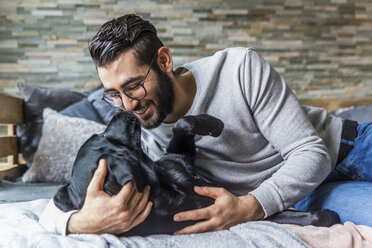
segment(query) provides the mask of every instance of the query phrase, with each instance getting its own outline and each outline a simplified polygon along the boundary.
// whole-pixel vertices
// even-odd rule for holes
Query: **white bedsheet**
[[[29,247],[52,247],[56,248],[63,247],[73,248],[96,247],[134,247],[138,248],[155,247],[170,247],[174,248],[189,247],[211,247],[215,248],[224,247],[289,247],[293,248],[302,247],[310,247],[296,235],[281,225],[265,221],[251,222],[235,226],[229,230],[209,233],[189,235],[155,235],[144,237],[139,237],[119,238],[113,235],[108,234],[100,235],[82,234],[80,235],[74,234],[66,236],[61,236],[47,231],[39,224],[38,219],[49,200],[47,199],[41,199],[28,202],[24,202],[5,204],[0,205],[0,247],[22,248]]]

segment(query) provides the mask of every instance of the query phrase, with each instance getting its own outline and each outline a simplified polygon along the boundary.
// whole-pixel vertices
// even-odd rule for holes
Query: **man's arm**
[[[58,209],[51,200],[40,219],[40,223],[48,230],[55,233],[65,235],[69,233],[93,233],[98,234],[105,233],[118,234],[129,230],[144,221],[150,212],[152,204],[148,199],[150,190],[147,186],[142,193],[137,192],[134,187],[132,181],[126,184],[117,195],[111,196],[103,191],[103,186],[107,170],[107,165],[105,160],[100,160],[99,165],[88,187],[85,201],[81,210],[77,211],[72,211],[65,213]]]
[[[207,208],[180,213],[175,216],[175,220],[179,221],[192,220],[204,220],[194,225],[176,233],[190,233],[220,230],[230,227],[233,223],[237,224],[250,220],[255,220],[272,215],[293,205],[317,186],[329,174],[331,167],[330,158],[326,147],[321,139],[316,133],[298,100],[285,83],[283,78],[261,57],[254,50],[248,49],[245,62],[244,79],[241,84],[255,124],[265,138],[282,156],[281,167],[246,196],[238,197],[233,196],[224,189],[215,190],[215,196],[210,196],[216,199],[215,204]]]
[[[309,120],[302,106],[283,78],[257,53],[250,49],[247,54],[246,73],[246,77],[251,78],[251,82],[246,85],[247,98],[254,121],[261,133],[277,152],[279,152],[283,160],[280,168],[251,192],[261,204],[265,212],[265,217],[288,208],[303,198],[320,184],[331,171],[331,162],[328,150],[321,138],[317,134],[312,124]]]

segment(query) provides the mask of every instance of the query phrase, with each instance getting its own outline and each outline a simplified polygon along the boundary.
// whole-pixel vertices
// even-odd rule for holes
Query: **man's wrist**
[[[66,235],[69,234],[78,233],[82,233],[82,230],[79,229],[79,225],[75,224],[78,223],[79,223],[79,211],[73,213],[70,217],[67,223],[66,230]]]
[[[265,213],[262,206],[259,201],[258,201],[254,195],[249,193],[249,194],[239,197],[246,205],[248,210],[247,217],[246,215],[247,221],[253,221],[261,219],[265,216]]]

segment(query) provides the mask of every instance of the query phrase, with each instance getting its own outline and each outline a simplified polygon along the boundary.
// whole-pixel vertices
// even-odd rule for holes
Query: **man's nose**
[[[130,98],[124,94],[122,94],[121,97],[123,102],[123,106],[125,110],[129,111],[133,111],[138,106],[139,102],[139,100],[134,99]]]

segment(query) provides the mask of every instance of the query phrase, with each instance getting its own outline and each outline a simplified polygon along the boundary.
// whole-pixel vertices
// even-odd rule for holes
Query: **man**
[[[194,233],[226,229],[240,223],[261,219],[292,206],[317,187],[335,166],[338,158],[342,126],[342,119],[330,118],[323,109],[304,109],[276,71],[253,49],[233,48],[223,50],[210,57],[186,64],[174,71],[171,51],[158,39],[155,27],[150,23],[135,15],[126,15],[105,23],[91,40],[89,46],[90,52],[105,90],[103,98],[107,103],[134,113],[139,119],[143,127],[142,142],[144,150],[153,159],[157,159],[164,153],[170,137],[173,124],[182,116],[206,113],[219,118],[225,123],[225,130],[219,138],[196,137],[197,155],[195,165],[200,172],[224,183],[227,188],[195,187],[195,193],[215,198],[215,204],[206,208],[180,213],[174,216],[174,221],[201,220],[196,224],[180,230],[175,234]],[[136,192],[131,182],[124,186],[118,195],[110,196],[102,190],[107,168],[106,162],[101,160],[87,191],[86,200],[81,210],[63,213],[50,202],[39,221],[48,229],[57,233],[122,233],[141,223],[150,214],[152,202],[148,202],[149,188],[140,193]],[[317,135],[322,135],[324,141]]]

